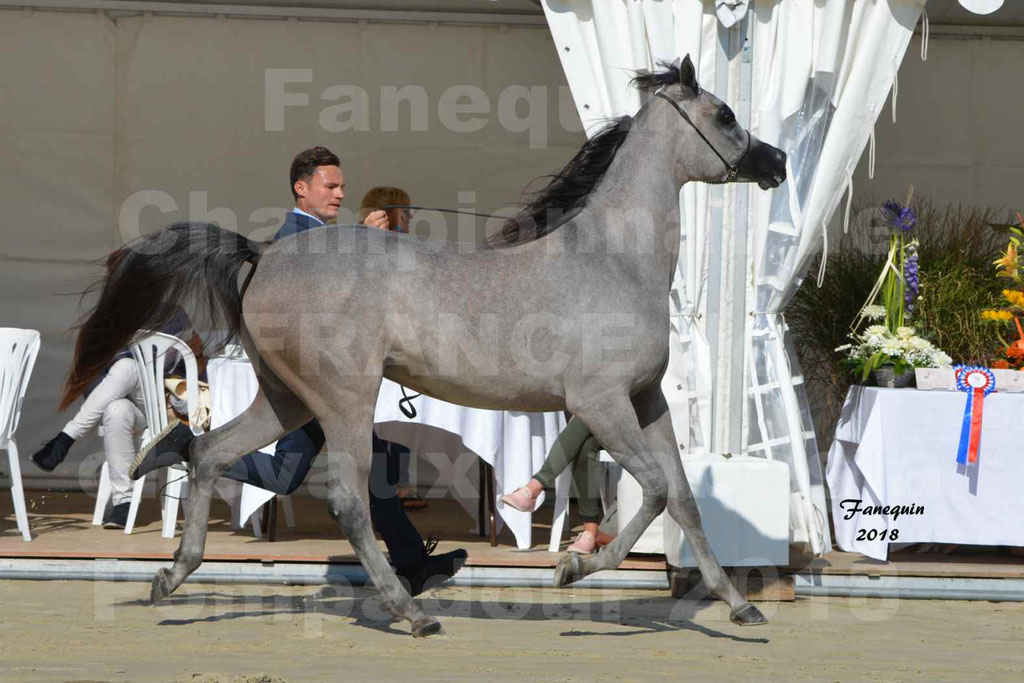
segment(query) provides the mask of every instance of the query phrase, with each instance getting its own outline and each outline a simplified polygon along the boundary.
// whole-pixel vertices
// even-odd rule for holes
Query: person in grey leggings
[[[600,530],[600,491],[602,470],[598,458],[601,446],[582,421],[572,418],[556,440],[542,466],[528,483],[511,493],[502,496],[501,501],[522,512],[533,512],[542,489],[554,487],[556,477],[569,466],[573,465],[573,481],[577,494],[578,510],[584,529],[569,547],[567,551],[590,555],[615,537]]]

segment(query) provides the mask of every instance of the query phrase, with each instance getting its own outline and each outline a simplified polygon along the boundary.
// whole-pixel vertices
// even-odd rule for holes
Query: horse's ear
[[[696,95],[700,95],[700,87],[696,79],[696,71],[689,54],[687,54],[681,63],[677,62],[679,64],[680,84],[686,88],[689,88]]]

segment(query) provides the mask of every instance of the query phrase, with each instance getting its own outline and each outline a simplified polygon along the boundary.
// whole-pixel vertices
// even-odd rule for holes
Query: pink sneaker
[[[532,495],[528,487],[524,486],[511,493],[502,495],[500,500],[504,503],[521,512],[531,513],[535,510],[536,500]]]
[[[573,543],[567,548],[567,552],[582,554],[593,554],[597,549],[597,543],[593,534],[587,531],[582,531],[577,537]]]

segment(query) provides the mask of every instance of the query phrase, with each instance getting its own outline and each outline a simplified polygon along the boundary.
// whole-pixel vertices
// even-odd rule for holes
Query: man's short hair
[[[340,159],[326,147],[317,146],[299,152],[293,160],[290,169],[290,185],[294,200],[299,198],[293,187],[298,180],[308,181],[319,166],[340,166]]]

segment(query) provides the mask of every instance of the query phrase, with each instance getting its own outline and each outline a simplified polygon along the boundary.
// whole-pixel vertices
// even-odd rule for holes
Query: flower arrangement
[[[918,242],[911,234],[917,222],[917,215],[909,205],[914,192],[912,187],[903,206],[892,200],[883,203],[882,219],[889,230],[889,251],[878,279],[857,319],[851,327],[850,343],[838,347],[836,351],[845,353],[841,365],[864,382],[872,372],[891,365],[894,376],[904,376],[917,368],[944,368],[950,366],[951,359],[907,324],[913,316],[916,303],[919,299],[919,281]],[[860,333],[858,328],[863,322],[875,322]],[[881,297],[881,303],[874,303]]]
[[[996,334],[1001,346],[1000,357],[991,364],[993,368],[1024,370],[1024,332],[1019,319],[1024,313],[1024,264],[1018,252],[1024,238],[1024,217],[1018,212],[1017,217],[1021,227],[1009,226],[1010,236],[1006,251],[993,263],[996,267],[997,277],[1007,278],[1015,285],[1016,289],[1004,289],[1001,294],[1007,305],[1000,309],[991,309],[982,311],[981,316],[982,320],[997,324]],[[1001,334],[1000,327],[1005,328],[1012,323],[1018,336],[1017,340],[1010,342]]]
[[[849,335],[852,343],[840,346],[835,351],[846,353],[842,363],[845,368],[864,382],[873,371],[890,364],[895,375],[903,375],[915,368],[947,368],[951,366],[951,360],[949,356],[937,348],[929,341],[918,335],[914,327],[902,326],[892,332],[885,324],[877,323],[867,327],[862,333],[853,332]],[[891,318],[882,306],[873,305],[866,307],[863,315],[870,320],[887,320]]]

